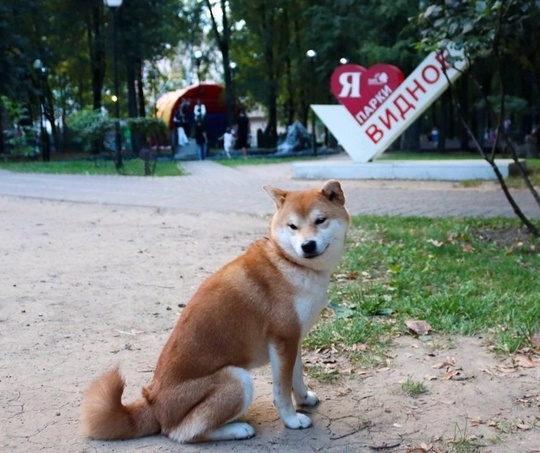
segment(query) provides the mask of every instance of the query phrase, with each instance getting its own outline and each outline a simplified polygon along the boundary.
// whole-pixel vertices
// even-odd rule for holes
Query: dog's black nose
[[[303,252],[306,254],[312,254],[316,251],[317,245],[315,241],[313,240],[309,240],[302,243],[301,247]]]

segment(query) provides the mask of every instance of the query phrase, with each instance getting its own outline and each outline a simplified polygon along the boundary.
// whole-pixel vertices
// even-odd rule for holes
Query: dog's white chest
[[[305,279],[299,282],[297,296],[295,299],[295,307],[302,329],[302,337],[305,337],[309,331],[317,321],[321,311],[328,303],[327,297],[328,283],[328,278],[320,277],[316,279]]]

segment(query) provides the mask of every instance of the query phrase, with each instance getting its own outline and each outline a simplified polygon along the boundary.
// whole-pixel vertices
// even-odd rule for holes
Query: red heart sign
[[[379,63],[367,69],[361,66],[352,64],[347,64],[339,66],[333,73],[331,79],[331,88],[334,95],[349,111],[362,126],[374,113],[404,80],[403,73],[396,67],[391,65]]]

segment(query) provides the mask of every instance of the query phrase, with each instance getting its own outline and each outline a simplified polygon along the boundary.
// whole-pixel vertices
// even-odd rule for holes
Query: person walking
[[[207,146],[207,137],[204,125],[202,119],[198,119],[195,124],[194,131],[194,136],[196,144],[197,153],[198,153],[199,160],[204,160],[206,156]]]
[[[439,129],[437,126],[433,126],[432,130],[431,131],[431,140],[433,143],[434,148],[438,148],[439,142],[439,138],[440,134],[439,133]]]
[[[250,145],[248,144],[249,130],[249,119],[245,110],[246,109],[241,109],[238,115],[237,120],[237,136],[236,141],[235,148],[241,150],[243,157],[246,157],[246,149]]]
[[[234,139],[234,135],[233,130],[229,127],[228,126],[225,132],[222,137],[218,138],[223,140],[223,145],[225,153],[228,158],[231,158],[231,152],[233,145]]]

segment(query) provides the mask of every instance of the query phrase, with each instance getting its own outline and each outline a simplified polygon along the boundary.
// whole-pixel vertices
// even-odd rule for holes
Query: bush
[[[142,141],[143,147],[149,147],[156,146],[163,143],[166,143],[167,139],[167,128],[163,120],[156,118],[150,118],[140,117],[138,118],[129,118],[127,122],[131,132],[132,136],[138,135]]]
[[[12,126],[5,129],[4,134],[4,138],[8,153],[17,156],[22,156],[32,158],[39,154],[38,141],[39,133],[39,129],[32,125],[27,113],[27,110],[23,103],[13,101],[5,96],[0,96],[0,111],[4,112]]]
[[[83,150],[97,154],[103,149],[106,137],[110,132],[114,130],[115,120],[110,119],[103,113],[98,110],[93,110],[86,108],[75,113],[68,119],[67,123],[74,135],[74,141],[80,144]]]
[[[105,114],[97,110],[84,109],[71,116],[68,121],[68,125],[74,134],[74,141],[81,144],[83,150],[92,152],[97,154],[104,149],[115,151],[114,138],[116,119],[111,119]],[[167,142],[167,128],[165,124],[161,119],[153,118],[129,118],[120,122],[123,128],[128,127],[131,138],[125,136],[123,140],[123,145],[127,147],[131,145],[131,141],[134,141],[133,145],[135,151],[139,152],[141,148],[146,148]]]

